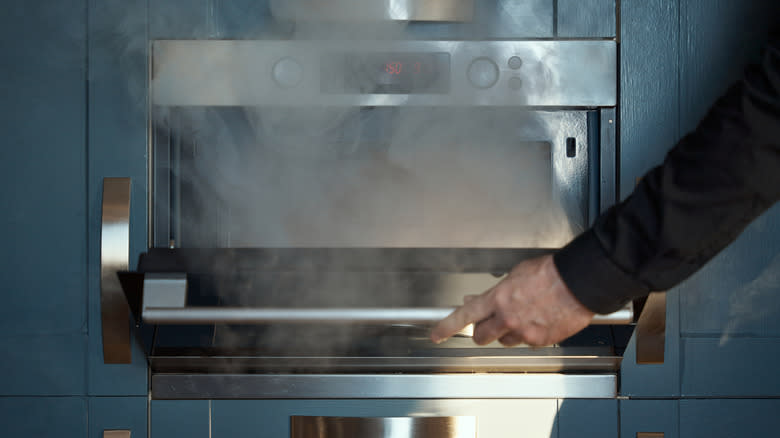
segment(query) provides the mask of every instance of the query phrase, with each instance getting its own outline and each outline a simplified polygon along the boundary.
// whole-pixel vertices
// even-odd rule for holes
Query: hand
[[[473,339],[478,345],[485,345],[497,340],[506,347],[525,343],[532,346],[542,346],[557,343],[575,334],[589,325],[594,314],[580,303],[561,279],[553,262],[552,254],[521,262],[502,280],[492,288],[480,295],[467,298],[465,304],[437,324],[432,330],[431,339],[438,344],[452,336],[470,324],[475,323]]]

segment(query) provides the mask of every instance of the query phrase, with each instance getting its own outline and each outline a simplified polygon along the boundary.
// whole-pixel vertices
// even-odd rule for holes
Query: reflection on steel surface
[[[476,438],[476,418],[472,416],[432,417],[335,417],[313,416],[291,416],[291,438],[412,438],[416,437],[433,438]]]
[[[189,373],[229,373],[238,369],[248,372],[259,372],[364,373],[368,372],[419,373],[514,373],[599,372],[613,372],[619,369],[622,357],[607,354],[573,355],[564,347],[549,347],[559,350],[556,355],[550,355],[527,353],[525,348],[520,348],[486,351],[475,351],[470,355],[460,352],[446,356],[449,352],[434,349],[404,356],[342,357],[327,356],[309,357],[296,357],[290,356],[266,357],[189,355],[177,356],[177,352],[170,352],[168,356],[150,356],[149,361],[154,373],[177,373],[185,370]]]
[[[177,308],[143,307],[143,320],[148,323],[159,324],[257,324],[280,323],[327,323],[340,324],[347,323],[364,324],[383,323],[398,324],[433,324],[448,316],[456,308],[254,308],[232,307],[201,307]],[[597,325],[630,324],[633,319],[633,307],[627,307],[617,312],[607,315],[597,315],[591,323]]]
[[[613,398],[617,396],[617,376],[613,374],[505,374],[437,374],[423,375],[386,373],[381,374],[152,374],[151,394],[154,399],[324,399],[332,398],[337,399],[410,399],[415,398],[448,399],[488,398],[499,399],[538,398],[548,399],[561,398]]]
[[[327,1],[297,0],[271,0],[270,9],[275,18],[283,20],[324,21],[424,21],[457,22],[470,21],[474,14],[474,0],[331,0]]]
[[[636,329],[636,364],[664,364],[665,344],[666,302],[666,292],[654,292],[649,295],[638,321]]]
[[[105,178],[103,185],[102,221],[101,234],[101,313],[103,352],[104,364],[124,364],[131,363],[130,331],[128,306],[116,273],[128,270],[129,246],[130,178]]]
[[[153,62],[155,66],[151,89],[153,104],[167,106],[236,106],[281,105],[297,107],[409,106],[464,107],[486,106],[509,107],[527,106],[542,107],[611,107],[617,104],[617,44],[613,41],[367,41],[358,40],[342,41],[158,40],[153,43]],[[324,76],[321,60],[346,54],[409,53],[421,54],[444,53],[450,55],[450,70],[440,73],[449,76],[449,92],[438,94],[329,94],[322,91],[322,79],[350,75],[348,70],[331,72]],[[281,58],[296,59],[305,78],[293,88],[282,88],[275,82],[270,68]],[[477,58],[491,59],[498,68],[497,82],[490,88],[477,88],[470,80],[467,73],[470,65]],[[512,90],[508,86],[510,77],[517,77],[524,84],[520,89]],[[507,64],[514,57],[520,58],[524,65],[516,71]]]

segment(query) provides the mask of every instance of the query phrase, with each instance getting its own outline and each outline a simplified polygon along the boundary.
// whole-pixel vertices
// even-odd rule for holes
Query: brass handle
[[[447,417],[327,417],[305,416],[291,416],[291,438],[350,438],[354,437],[369,438],[378,438],[394,436],[414,437],[421,436],[433,438],[476,438],[476,417],[461,416]]]
[[[636,438],[664,438],[664,433],[652,432],[639,432],[636,434]]]
[[[665,340],[666,306],[666,292],[653,292],[648,297],[645,305],[637,323],[636,332],[637,336],[636,341],[636,364],[664,364]]]
[[[131,364],[131,354],[129,312],[126,300],[116,272],[128,270],[129,248],[130,178],[104,178],[103,185],[101,238],[101,299],[101,309],[103,358],[105,364]]]
[[[129,430],[104,430],[103,433],[103,438],[131,438],[131,431]]]

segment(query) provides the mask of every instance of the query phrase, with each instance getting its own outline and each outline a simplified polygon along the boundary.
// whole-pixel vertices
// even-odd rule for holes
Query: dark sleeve
[[[609,313],[618,309],[628,301],[654,291],[667,290],[694,273],[737,237],[747,225],[780,198],[780,39],[776,33],[768,45],[760,65],[748,68],[742,80],[735,84],[710,110],[694,131],[682,139],[667,155],[663,164],[646,174],[631,196],[601,215],[592,227],[555,254],[554,261],[563,280],[578,299],[591,310],[598,313]]]

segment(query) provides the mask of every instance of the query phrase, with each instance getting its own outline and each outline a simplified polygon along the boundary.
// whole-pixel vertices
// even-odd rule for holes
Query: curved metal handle
[[[415,437],[422,436],[433,438],[473,438],[477,436],[476,417],[470,416],[436,417],[341,417],[291,416],[291,438],[350,438],[354,437],[369,438]]]
[[[155,324],[182,324],[186,325],[213,324],[267,324],[271,323],[332,324],[433,324],[446,317],[456,308],[274,308],[210,307],[159,306],[145,303],[142,316],[145,322]],[[633,312],[631,308],[626,308],[609,315],[598,315],[592,320],[592,325],[630,324],[633,320]]]
[[[666,309],[666,292],[653,292],[648,297],[636,326],[636,364],[664,364],[665,347]]]
[[[104,178],[103,188],[101,237],[101,313],[103,356],[105,364],[131,364],[131,355],[129,309],[116,272],[128,270],[129,246],[130,178]]]

